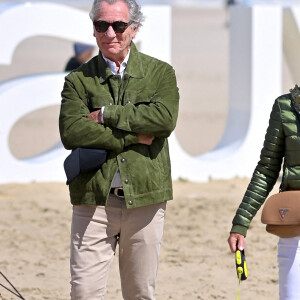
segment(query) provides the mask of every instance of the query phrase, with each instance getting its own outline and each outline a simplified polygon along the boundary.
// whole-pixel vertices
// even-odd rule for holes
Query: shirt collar
[[[124,59],[120,66],[119,73],[116,68],[116,63],[112,61],[108,58],[103,55],[103,53],[102,52],[102,56],[108,66],[113,74],[116,75],[121,75],[119,76],[123,77],[124,73],[125,70],[129,59],[130,53],[130,48],[129,51],[125,58]]]

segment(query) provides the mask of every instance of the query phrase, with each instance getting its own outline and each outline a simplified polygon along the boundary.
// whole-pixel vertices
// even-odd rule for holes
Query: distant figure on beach
[[[86,44],[80,43],[74,43],[73,48],[74,46],[74,56],[70,58],[66,65],[65,70],[66,72],[71,71],[78,68],[81,64],[86,62],[90,59],[91,59],[94,49],[94,46]]]
[[[234,0],[227,0],[227,6],[236,4],[236,1]]]
[[[238,208],[232,222],[232,226],[228,240],[231,251],[235,252],[237,248],[243,250],[245,246],[245,238],[249,227],[252,220],[266,199],[273,188],[279,176],[281,169],[283,173],[279,192],[300,190],[300,90],[297,85],[290,93],[281,96],[276,99],[272,109],[263,147],[261,151],[260,159],[255,169],[252,177],[241,203]],[[293,225],[288,228],[290,238],[280,237],[278,244],[279,296],[280,300],[296,300],[300,299],[300,240],[299,231],[293,232]]]
[[[232,5],[242,4],[243,0],[226,0],[226,6],[228,7]]]
[[[61,139],[66,149],[73,150],[78,148],[107,150],[107,159],[97,170],[81,173],[69,183],[70,196],[73,209],[71,232],[71,300],[81,300],[104,299],[110,266],[115,254],[117,245],[119,245],[119,268],[123,299],[128,300],[146,299],[155,300],[155,284],[157,275],[167,201],[173,198],[171,171],[168,142],[168,138],[174,129],[177,121],[179,102],[179,94],[174,70],[169,64],[139,52],[133,41],[144,18],[140,7],[135,0],[95,0],[90,13],[96,40],[100,51],[98,55],[66,76],[63,89],[59,122]]]

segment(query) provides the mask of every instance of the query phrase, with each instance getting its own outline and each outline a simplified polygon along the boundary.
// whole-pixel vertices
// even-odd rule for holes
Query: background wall
[[[178,123],[175,133],[184,150],[192,155],[198,155],[206,152],[214,148],[222,135],[225,125],[227,116],[229,57],[229,17],[225,5],[220,5],[211,7],[205,6],[185,7],[173,6],[172,15],[172,63],[176,71],[181,98]],[[22,42],[15,51],[12,64],[7,66],[0,65],[0,82],[16,77],[31,74],[55,72],[62,72],[67,61],[73,54],[72,43],[65,40],[40,36],[28,39]],[[34,112],[24,117],[15,124],[10,136],[10,147],[13,154],[18,158],[27,158],[42,152],[58,142],[59,138],[57,123],[59,105]],[[285,59],[283,59],[283,93],[287,92],[295,83],[289,70]],[[72,5],[88,11],[91,6],[80,1],[72,1]]]

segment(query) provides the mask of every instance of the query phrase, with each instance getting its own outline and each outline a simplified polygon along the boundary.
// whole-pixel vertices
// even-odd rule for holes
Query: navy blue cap
[[[89,50],[94,48],[94,46],[92,45],[80,43],[75,43],[74,46],[74,51],[76,56],[81,54]]]

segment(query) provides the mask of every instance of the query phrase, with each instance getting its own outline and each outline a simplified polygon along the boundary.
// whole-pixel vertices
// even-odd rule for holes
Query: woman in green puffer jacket
[[[300,88],[296,85],[289,93],[281,96],[275,100],[270,117],[269,124],[261,154],[260,159],[254,171],[252,178],[241,203],[239,206],[232,222],[232,227],[228,241],[231,251],[235,252],[237,247],[242,251],[245,246],[245,237],[251,221],[271,191],[277,180],[283,163],[283,176],[280,191],[295,190],[300,190]],[[278,247],[279,289],[280,300],[300,300],[300,236],[292,238],[279,238]]]

